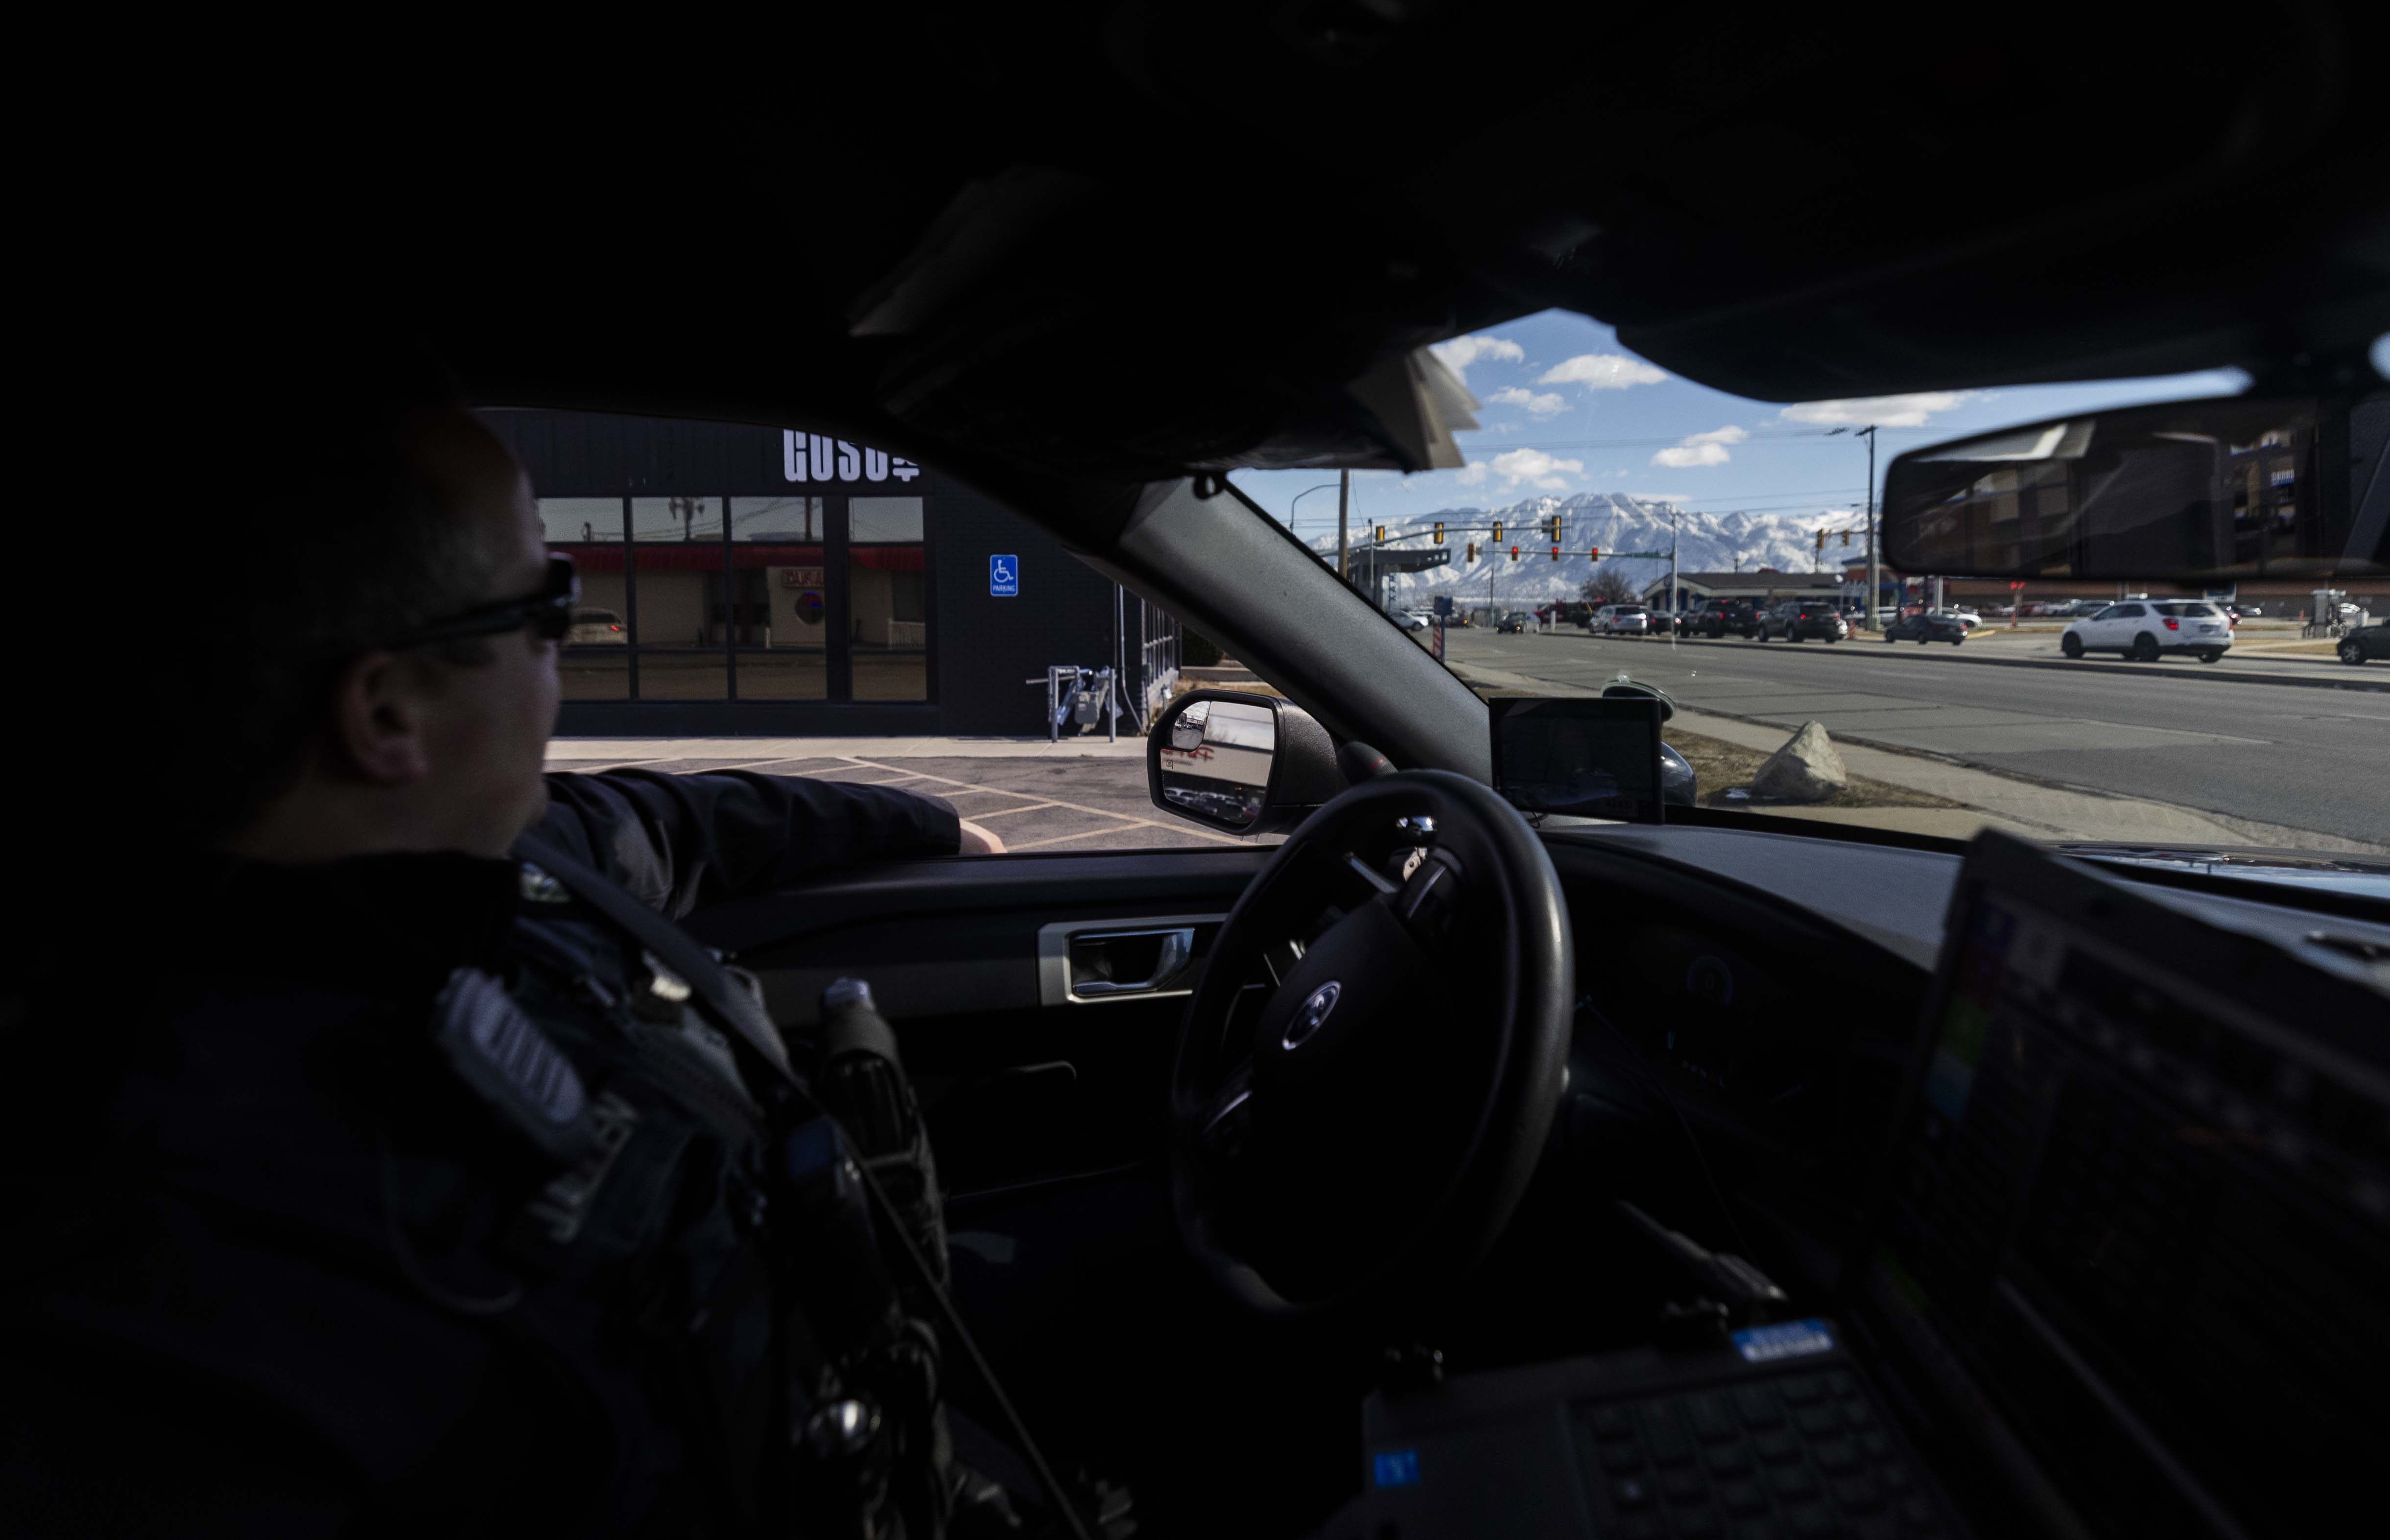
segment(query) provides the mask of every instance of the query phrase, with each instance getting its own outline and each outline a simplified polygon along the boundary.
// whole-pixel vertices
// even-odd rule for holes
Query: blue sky
[[[1612,492],[1673,499],[1701,510],[1780,513],[1805,520],[1862,506],[1868,463],[1866,443],[1829,430],[1880,423],[1877,473],[1900,450],[1975,430],[2125,403],[2233,393],[2245,383],[2237,370],[2088,384],[2018,387],[1789,405],[1730,395],[1673,376],[1621,348],[1611,328],[1571,312],[1538,314],[1437,346],[1481,403],[1480,430],[1458,437],[1470,468],[1419,473],[1355,472],[1353,520],[1462,507],[1495,507],[1545,493]],[[1298,494],[1336,480],[1333,470],[1236,472],[1236,485],[1282,521]],[[1337,502],[1332,488],[1301,498],[1293,528],[1307,539],[1334,533]]]

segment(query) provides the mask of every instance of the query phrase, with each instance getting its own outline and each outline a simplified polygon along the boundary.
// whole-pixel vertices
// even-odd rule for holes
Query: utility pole
[[[1341,579],[1350,583],[1348,550],[1349,546],[1348,529],[1350,478],[1349,468],[1340,469],[1339,496],[1338,572]]]
[[[1670,588],[1669,605],[1672,615],[1681,614],[1681,601],[1678,584],[1677,546],[1678,539],[1678,512],[1671,509]],[[1672,622],[1671,635],[1674,639],[1675,628]]]
[[[1863,608],[1863,624],[1870,630],[1877,629],[1877,611],[1880,595],[1880,571],[1876,525],[1875,485],[1876,424],[1857,430],[1867,438],[1869,444],[1869,464],[1867,488],[1868,580],[1866,599]]]

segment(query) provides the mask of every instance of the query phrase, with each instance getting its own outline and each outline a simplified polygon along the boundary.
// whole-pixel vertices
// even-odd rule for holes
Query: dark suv
[[[1831,644],[1850,635],[1850,627],[1843,618],[1836,601],[1822,599],[1784,601],[1761,614],[1756,639],[1765,642],[1779,635],[1796,642],[1818,636]]]
[[[1690,622],[1690,629],[1709,639],[1717,639],[1729,633],[1748,638],[1757,635],[1760,621],[1755,607],[1746,599],[1714,599],[1705,600]]]

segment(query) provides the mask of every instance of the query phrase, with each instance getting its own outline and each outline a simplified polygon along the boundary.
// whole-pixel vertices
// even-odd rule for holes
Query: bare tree
[[[1637,597],[1633,583],[1616,564],[1606,562],[1598,567],[1583,586],[1581,591],[1587,602],[1597,605],[1633,602]]]

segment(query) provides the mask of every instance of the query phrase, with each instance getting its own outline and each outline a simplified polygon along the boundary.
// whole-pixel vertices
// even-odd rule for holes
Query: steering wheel
[[[1405,771],[1366,780],[1319,808],[1276,853],[1224,921],[1181,1027],[1171,1086],[1173,1200],[1181,1235],[1198,1264],[1235,1304],[1273,1318],[1373,1314],[1458,1280],[1498,1238],[1525,1190],[1545,1144],[1561,1090],[1574,1001],[1574,952],[1564,899],[1547,851],[1521,815],[1487,786],[1446,771]]]

